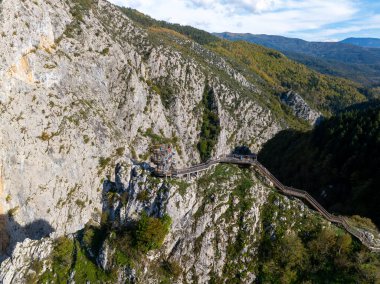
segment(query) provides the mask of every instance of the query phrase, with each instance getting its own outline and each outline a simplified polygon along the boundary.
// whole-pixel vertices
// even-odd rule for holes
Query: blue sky
[[[226,31],[239,33],[270,34],[301,38],[306,40],[323,41],[335,41],[350,37],[380,37],[380,0],[271,0],[237,0],[233,1],[225,0],[110,0],[116,4],[134,8],[154,18],[180,24],[189,25],[211,32],[222,32]]]

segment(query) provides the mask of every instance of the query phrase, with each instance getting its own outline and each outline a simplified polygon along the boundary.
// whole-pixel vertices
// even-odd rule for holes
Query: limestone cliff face
[[[200,158],[197,149],[203,112],[200,104],[206,85],[213,89],[220,122],[221,130],[214,155],[230,152],[235,145],[246,144],[257,150],[266,141],[286,125],[275,118],[270,109],[253,98],[265,96],[227,63],[215,55],[207,57],[207,64],[198,57],[192,57],[182,51],[185,46],[191,46],[192,50],[200,54],[205,51],[201,46],[184,39],[175,47],[153,39],[147,32],[133,23],[116,7],[103,0],[89,1],[28,0],[24,1],[2,0],[0,4],[0,48],[1,52],[0,69],[0,166],[2,170],[2,190],[0,194],[0,214],[8,213],[1,225],[6,228],[12,245],[26,238],[36,239],[54,232],[58,235],[76,232],[89,220],[97,218],[102,208],[102,186],[105,176],[110,173],[117,159],[128,156],[145,160],[156,135],[175,140],[180,153],[179,166],[198,162]],[[233,88],[222,79],[220,73],[234,81],[239,87]],[[163,101],[164,87],[171,88],[169,100]],[[244,89],[255,95],[248,97],[240,93]]]
[[[1,283],[25,283],[27,275],[31,271],[31,267],[34,262],[39,259],[43,259],[47,258],[51,254],[53,247],[53,239],[46,238],[41,240],[35,240],[25,239],[22,243],[18,243],[16,247],[13,252],[12,258],[8,258],[1,263],[0,279]]]
[[[281,98],[282,103],[290,107],[294,114],[296,116],[311,123],[313,125],[318,124],[323,117],[321,113],[312,109],[300,95],[292,91],[290,91],[280,95],[280,100]]]
[[[139,218],[141,212],[145,212],[150,216],[160,217],[164,214],[171,216],[172,222],[169,234],[166,237],[162,248],[150,252],[137,261],[130,260],[127,265],[118,266],[115,234],[111,233],[103,242],[97,255],[90,247],[87,254],[94,256],[99,269],[114,272],[113,279],[108,279],[108,283],[160,283],[162,277],[158,264],[163,262],[174,263],[181,268],[171,281],[175,283],[208,283],[212,281],[224,283],[235,278],[239,273],[242,283],[252,283],[256,277],[258,248],[264,232],[276,238],[275,229],[278,225],[290,231],[297,231],[297,227],[302,226],[318,217],[297,200],[290,200],[279,195],[251,170],[227,165],[219,165],[209,170],[201,176],[193,177],[189,180],[165,180],[152,177],[149,168],[143,165],[134,165],[131,161],[123,160],[117,165],[114,179],[105,182],[103,190],[103,211],[111,223],[114,231]],[[41,279],[55,264],[51,254],[53,243],[51,237],[38,241],[27,240],[18,244],[12,257],[4,261],[0,267],[0,280],[6,283],[24,283],[26,279]],[[68,267],[68,276],[73,283],[82,283],[78,280],[79,268],[74,261]],[[76,262],[80,261],[77,255],[78,250],[64,252],[70,257],[71,253]],[[269,204],[272,220],[262,214]],[[317,219],[325,225],[329,224]]]
[[[151,253],[141,263],[136,264],[133,276],[137,283],[150,283],[159,282],[159,276],[154,268],[155,262],[164,260],[176,263],[183,269],[177,283],[208,283],[213,276],[219,277],[225,281],[234,276],[226,274],[226,266],[235,264],[244,267],[241,272],[245,277],[242,281],[248,283],[255,279],[254,270],[254,260],[262,230],[261,217],[262,209],[271,190],[249,170],[242,170],[235,166],[217,165],[201,176],[193,177],[189,180],[155,180],[150,177],[150,172],[139,167],[134,166],[130,176],[122,180],[130,180],[129,186],[118,186],[126,188],[128,199],[125,205],[121,205],[118,218],[122,224],[140,216],[143,210],[151,216],[162,217],[163,214],[168,214],[172,220],[171,228],[162,248]],[[234,259],[229,250],[243,234],[245,235],[244,240],[246,256],[242,259]],[[101,255],[102,263],[112,263],[104,260],[112,258],[110,251]],[[149,196],[143,200],[139,197],[140,193],[148,190]],[[240,192],[242,183],[250,181],[244,189],[244,193]],[[116,177],[121,169],[116,168]]]
[[[31,283],[40,277],[48,277],[54,267],[54,251],[57,239],[64,235],[69,236],[64,271],[68,283],[83,283],[80,269],[89,266],[112,272],[110,283],[161,283],[160,265],[167,262],[179,265],[176,283],[222,283],[239,275],[243,282],[250,283],[256,278],[258,249],[263,234],[275,237],[275,226],[295,232],[313,218],[318,225],[329,226],[327,222],[319,220],[302,203],[279,196],[262,178],[250,170],[224,165],[211,169],[203,175],[186,180],[165,180],[152,177],[148,163],[151,146],[161,142],[173,144],[178,154],[177,165],[183,167],[201,162],[198,147],[206,112],[205,93],[213,115],[218,117],[218,134],[212,156],[227,154],[237,146],[246,145],[257,152],[264,143],[299,117],[312,123],[319,117],[298,95],[285,97],[284,102],[294,110],[294,117],[281,109],[279,100],[275,108],[267,90],[254,83],[261,81],[259,73],[249,75],[234,68],[233,63],[183,36],[157,28],[144,29],[126,17],[119,8],[103,0],[0,0],[0,118],[0,283]],[[117,234],[141,218],[143,212],[154,217],[171,216],[172,224],[162,246],[143,255],[132,265],[117,255]],[[79,241],[86,223],[99,227],[105,223],[110,232],[97,252]],[[82,245],[91,261],[83,263],[80,256]]]

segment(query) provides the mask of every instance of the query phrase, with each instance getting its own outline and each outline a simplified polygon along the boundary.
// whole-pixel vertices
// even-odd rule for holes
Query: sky
[[[280,35],[290,37],[295,37],[313,41],[337,41],[349,37],[375,37],[380,38],[380,0],[237,0],[233,1],[227,0],[109,0],[120,6],[131,7],[156,19],[184,25],[190,25],[211,32],[226,32]]]

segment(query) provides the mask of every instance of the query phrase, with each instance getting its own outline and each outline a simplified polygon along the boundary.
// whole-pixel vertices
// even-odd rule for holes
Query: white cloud
[[[281,4],[282,0],[239,0],[235,1],[221,0],[189,0],[189,3],[196,7],[202,7],[207,9],[214,8],[217,6],[223,6],[228,11],[238,12],[245,13],[243,12],[250,13],[260,13],[266,11],[273,10]]]
[[[114,3],[134,8],[155,18],[177,23],[190,25],[213,32],[221,32],[226,31],[244,33],[263,34],[273,34],[299,36],[308,39],[322,40],[333,37],[335,32],[339,32],[337,27],[342,23],[353,20],[360,10],[361,0],[280,0],[237,0],[233,1],[227,0],[110,0]],[[338,26],[330,29],[326,29],[330,26]]]
[[[313,32],[313,36],[319,38],[323,39],[324,41],[328,41],[333,36],[335,40],[330,41],[337,41],[337,38],[343,38],[351,36],[357,36],[357,35],[365,37],[367,36],[372,37],[378,37],[378,33],[375,34],[371,33],[369,34],[365,32],[370,30],[375,31],[380,30],[380,15],[375,15],[364,18],[356,19],[351,21],[345,25],[338,27],[328,28],[320,30]],[[300,32],[299,35],[304,38],[309,38],[307,37],[311,36],[306,33]]]

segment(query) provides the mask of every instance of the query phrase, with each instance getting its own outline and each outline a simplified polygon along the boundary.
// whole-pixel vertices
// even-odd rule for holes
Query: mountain
[[[351,44],[354,45],[369,48],[380,48],[380,39],[376,38],[356,38],[350,37],[352,38],[348,38],[341,41],[341,43]]]
[[[288,38],[279,36],[265,35],[239,34],[224,33],[219,34],[214,34],[230,40],[243,40],[266,46],[282,51],[289,51],[326,59],[355,64],[374,64],[379,62],[380,58],[380,51],[377,50],[367,49],[357,46],[353,46],[349,44],[337,42],[310,42],[294,38]]]
[[[239,34],[229,33],[221,33],[216,35],[225,39],[236,41],[242,40],[275,49],[282,52],[290,58],[299,62],[317,71],[325,74],[347,78],[358,82],[367,86],[377,86],[380,81],[380,50],[376,49],[370,49],[340,42],[309,42],[299,39],[268,35]]]
[[[331,118],[322,122],[313,130],[307,133],[288,130],[280,133],[263,147],[258,157],[282,182],[301,188],[307,188],[328,210],[347,215],[357,214],[371,218],[380,227],[380,216],[376,206],[380,201],[380,197],[378,189],[380,185],[380,151],[380,102],[376,101],[351,107],[337,116]]]
[[[173,30],[191,38],[222,57],[248,79],[248,80],[267,92],[271,93],[280,98],[285,93],[291,91],[296,93],[313,109],[329,115],[338,111],[355,102],[366,100],[360,85],[348,80],[328,76],[324,76],[305,67],[304,65],[298,64],[274,50],[263,48],[253,44],[248,44],[241,42],[236,42],[224,41],[214,36],[191,27],[172,24],[161,21],[157,21],[133,9],[123,8],[123,12],[136,22],[146,28],[153,30],[157,30],[157,26],[167,31],[167,29]],[[314,112],[310,117],[315,117],[318,115]],[[271,108],[274,109],[272,104]]]
[[[214,165],[206,171],[191,174],[181,178],[157,178],[151,159],[160,144],[170,144],[175,152],[175,167],[185,168],[231,153],[235,148],[244,145],[256,153],[276,134],[285,129],[307,130],[323,116],[329,118],[349,106],[366,100],[357,83],[320,74],[292,61],[279,52],[247,43],[235,43],[223,40],[197,29],[155,21],[133,10],[123,9],[102,0],[27,0],[23,1],[1,0],[0,5],[1,60],[0,93],[1,123],[0,130],[0,283],[164,283],[249,282],[320,282],[327,278],[337,282],[376,282],[378,257],[345,231],[325,220],[300,201],[282,196],[256,171],[232,165]]]

